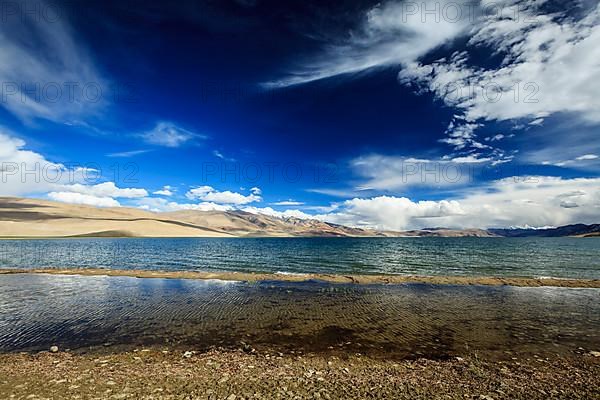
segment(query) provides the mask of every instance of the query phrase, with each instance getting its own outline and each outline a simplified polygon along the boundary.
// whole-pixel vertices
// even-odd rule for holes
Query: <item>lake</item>
[[[218,271],[349,274],[398,274],[429,275],[549,277],[591,279],[600,279],[600,239],[566,238],[188,238],[150,239],[146,238],[108,239],[80,239],[0,240],[0,268],[111,268],[120,269]]]

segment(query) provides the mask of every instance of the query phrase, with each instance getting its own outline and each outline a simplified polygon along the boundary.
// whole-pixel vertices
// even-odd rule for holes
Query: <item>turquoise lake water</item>
[[[165,270],[277,272],[284,273],[378,274],[549,277],[600,279],[600,239],[594,238],[392,238],[205,238],[139,239],[87,239],[0,240],[0,268],[98,268]]]

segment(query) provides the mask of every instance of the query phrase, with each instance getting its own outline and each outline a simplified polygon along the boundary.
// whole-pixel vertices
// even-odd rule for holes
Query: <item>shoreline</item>
[[[111,276],[141,278],[211,280],[257,282],[265,281],[302,282],[312,280],[341,284],[412,284],[457,285],[511,286],[520,287],[540,287],[545,286],[571,288],[600,288],[600,279],[539,278],[511,277],[444,276],[390,275],[371,275],[327,274],[319,273],[309,274],[279,273],[226,272],[176,271],[128,270],[97,268],[89,268],[57,269],[53,268],[35,269],[6,269],[0,269],[0,275],[25,274],[74,275],[87,276]]]
[[[109,354],[74,354],[69,352],[26,354],[0,354],[0,398],[93,398],[130,399],[169,399],[192,398],[237,400],[244,399],[286,398],[335,399],[364,398],[427,399],[437,398],[504,399],[594,398],[599,397],[598,376],[600,369],[600,359],[589,355],[575,355],[571,357],[533,358],[503,361],[484,361],[475,356],[456,357],[448,360],[411,360],[375,359],[358,354],[350,354],[340,357],[295,352],[290,354],[215,350],[206,352],[178,351],[171,348],[140,348],[135,350]]]

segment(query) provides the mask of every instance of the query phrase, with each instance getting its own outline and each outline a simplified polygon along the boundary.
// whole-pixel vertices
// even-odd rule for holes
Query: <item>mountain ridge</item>
[[[452,229],[440,227],[402,231],[380,231],[372,229],[352,227],[311,219],[301,219],[293,217],[282,218],[239,210],[229,211],[209,211],[187,210],[160,213],[125,207],[109,208],[101,208],[87,205],[75,205],[46,200],[12,197],[0,197],[0,238],[35,238],[54,237],[58,238],[97,237],[553,237],[568,236],[585,237],[600,236],[600,224],[577,224],[545,229]]]

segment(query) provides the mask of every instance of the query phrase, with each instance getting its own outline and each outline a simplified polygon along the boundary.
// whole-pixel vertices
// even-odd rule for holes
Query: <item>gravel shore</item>
[[[252,399],[359,399],[367,398],[396,399],[568,399],[600,399],[600,358],[586,351],[569,357],[516,359],[505,361],[484,361],[474,355],[446,360],[400,360],[373,358],[355,354],[342,357],[324,354],[262,353],[250,348],[231,350],[217,349],[202,353],[164,348],[126,350],[109,350],[88,353],[52,352],[8,354],[0,354],[0,399],[224,399],[229,400]]]

